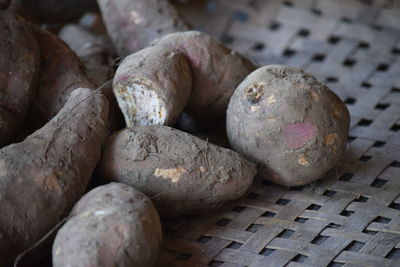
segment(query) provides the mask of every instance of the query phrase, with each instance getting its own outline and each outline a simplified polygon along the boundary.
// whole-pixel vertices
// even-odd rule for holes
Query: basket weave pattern
[[[400,266],[400,1],[314,0],[281,1],[277,0],[221,0],[184,6],[181,11],[196,28],[211,34],[260,64],[284,64],[302,68],[333,89],[347,104],[351,114],[350,142],[342,162],[322,180],[308,186],[287,189],[257,178],[246,196],[206,215],[168,221],[165,225],[163,247],[158,266],[381,266]]]

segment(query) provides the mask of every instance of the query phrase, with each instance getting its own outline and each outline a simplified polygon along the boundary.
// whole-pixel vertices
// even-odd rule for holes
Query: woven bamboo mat
[[[342,162],[322,180],[309,186],[287,189],[257,178],[249,192],[244,198],[227,204],[210,214],[165,222],[163,249],[159,261],[159,266],[358,266],[400,266],[400,1],[318,0],[221,0],[190,4],[181,7],[181,11],[196,28],[211,34],[262,65],[277,63],[299,67],[314,75],[335,91],[346,103],[351,113],[351,128],[349,145]]]

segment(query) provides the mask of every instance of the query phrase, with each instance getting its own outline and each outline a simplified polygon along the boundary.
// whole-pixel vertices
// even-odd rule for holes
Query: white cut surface
[[[117,101],[125,119],[127,127],[160,125],[164,125],[167,121],[167,115],[164,101],[160,97],[156,92],[147,86],[142,84],[134,84],[131,86],[127,86],[117,85],[114,89],[114,91]]]

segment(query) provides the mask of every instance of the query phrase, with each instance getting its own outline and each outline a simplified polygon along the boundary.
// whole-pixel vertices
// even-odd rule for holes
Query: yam
[[[231,50],[215,39],[204,33],[196,31],[189,31],[170,34],[158,41],[154,42],[154,45],[164,45],[181,51],[187,58],[193,73],[193,83],[192,92],[187,106],[184,110],[205,121],[225,119],[226,114],[226,110],[231,96],[236,88],[244,78],[256,68],[250,61],[235,51]]]
[[[287,186],[299,186],[324,177],[327,172],[338,163],[346,147],[349,128],[349,113],[344,103],[327,87],[319,82],[312,76],[298,69],[286,66],[276,65],[270,65],[259,69],[250,74],[238,87],[230,101],[227,113],[227,132],[230,143],[234,150],[245,156],[250,160],[257,163],[260,176],[270,180],[275,183]]]
[[[189,29],[186,23],[180,18],[172,5],[166,0],[97,0],[99,6],[108,31],[120,56],[126,56],[148,46],[152,41],[170,33],[180,31],[185,31]]]
[[[39,240],[63,218],[69,212],[73,205],[84,193],[89,180],[96,165],[100,158],[102,146],[107,134],[108,101],[102,93],[88,89],[77,89],[71,95],[63,109],[47,124],[20,143],[10,145],[0,150],[0,209],[2,213],[0,217],[0,266],[9,266],[14,260],[16,256]]]
[[[68,97],[72,91],[78,88],[93,88],[96,86],[90,81],[86,75],[85,70],[80,60],[70,48],[54,34],[48,31],[35,27],[34,29],[36,37],[38,41],[41,57],[42,67],[39,85],[33,102],[32,113],[36,119],[40,121],[40,126],[47,122],[57,114],[65,104]]]
[[[22,125],[23,121],[33,97],[36,88],[40,70],[40,59],[38,46],[34,35],[30,27],[23,19],[10,9],[0,10],[0,92],[0,146],[7,144],[16,130]]]
[[[110,131],[113,132],[122,128],[124,124],[124,119],[112,90],[112,83],[110,81],[114,74],[114,61],[112,57],[113,49],[110,40],[105,36],[95,34],[81,26],[73,24],[68,24],[61,29],[59,33],[60,39],[64,41],[79,58],[85,68],[85,73],[91,82],[92,80],[96,87],[102,87],[102,91],[107,97],[109,101],[110,112],[109,117],[110,127]]]
[[[103,150],[103,154],[96,173],[105,181],[113,181],[128,184],[146,194],[153,202],[162,217],[170,217],[200,213],[212,210],[221,205],[226,201],[238,198],[244,194],[252,183],[256,170],[255,166],[233,151],[216,146],[191,135],[166,126],[153,126],[149,127],[142,127],[128,128],[116,133],[109,138]]]
[[[126,122],[127,127],[157,125],[171,125],[175,123],[183,110],[190,94],[192,83],[191,70],[185,58],[182,53],[171,49],[166,49],[162,46],[157,46],[144,49],[127,57],[120,65],[116,72],[113,83],[113,90]]]
[[[158,214],[151,201],[142,193],[127,185],[112,183],[94,189],[82,197],[75,205],[68,221],[58,232],[53,245],[53,267],[60,267],[72,266],[77,267],[91,266],[112,267],[153,266],[158,257],[162,236],[161,224]]]

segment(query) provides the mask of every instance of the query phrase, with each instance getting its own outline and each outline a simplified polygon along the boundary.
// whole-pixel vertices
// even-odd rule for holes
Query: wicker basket
[[[211,34],[262,65],[277,63],[299,67],[312,74],[332,88],[347,104],[351,114],[350,142],[343,161],[322,180],[310,186],[287,189],[257,178],[249,192],[244,198],[225,205],[211,214],[174,220],[165,222],[163,249],[158,266],[385,266],[400,266],[400,41],[400,1],[314,0],[221,0],[197,2],[181,6],[181,11],[196,28]]]

